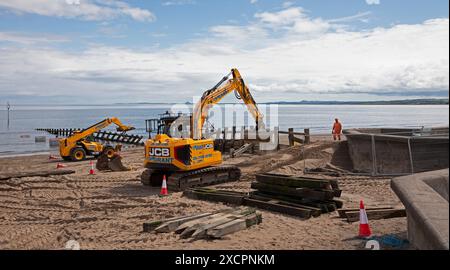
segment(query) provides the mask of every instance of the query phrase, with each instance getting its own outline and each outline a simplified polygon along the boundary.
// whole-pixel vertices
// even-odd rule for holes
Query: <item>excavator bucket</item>
[[[123,165],[122,161],[122,157],[120,155],[116,154],[110,159],[108,157],[106,153],[101,155],[100,155],[97,160],[96,166],[97,170],[102,171],[112,171],[116,172],[121,171],[127,171],[131,170],[131,169]]]
[[[96,165],[97,170],[102,171],[106,171],[110,170],[109,167],[109,159],[106,153],[104,153],[99,156],[97,160]]]
[[[121,156],[116,154],[110,159],[108,165],[110,170],[113,171],[117,172],[118,171],[129,171],[132,170],[128,167],[124,166],[122,162],[122,158]]]

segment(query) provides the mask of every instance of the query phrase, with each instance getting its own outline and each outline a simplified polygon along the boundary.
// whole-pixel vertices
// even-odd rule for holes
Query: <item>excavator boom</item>
[[[141,176],[141,180],[144,185],[152,185],[156,186],[160,185],[164,176],[168,178],[167,183],[172,190],[183,190],[190,187],[208,185],[230,181],[234,181],[240,179],[240,169],[235,166],[222,166],[222,152],[214,150],[214,141],[211,139],[203,139],[202,129],[208,114],[208,110],[223,99],[228,94],[235,91],[236,97],[243,100],[256,122],[258,127],[262,125],[263,116],[258,109],[256,103],[244,82],[238,70],[233,68],[230,73],[211,89],[206,91],[198,103],[194,107],[191,123],[191,138],[174,138],[170,137],[166,134],[158,134],[154,139],[146,141],[145,148],[145,160],[144,164],[147,169]]]
[[[220,102],[225,96],[233,91],[238,99],[242,99],[246,105],[248,110],[255,120],[257,128],[262,128],[264,124],[262,120],[263,116],[259,110],[255,101],[239,72],[237,69],[232,69],[230,73],[226,76],[217,84],[209,90],[205,91],[200,100],[194,108],[193,113],[191,127],[191,137],[195,139],[202,139],[202,129],[208,115],[208,112],[211,107]],[[231,79],[228,78],[232,75]]]

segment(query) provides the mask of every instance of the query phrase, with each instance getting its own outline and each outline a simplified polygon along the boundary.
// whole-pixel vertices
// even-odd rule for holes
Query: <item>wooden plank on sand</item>
[[[359,208],[347,208],[345,209],[341,209],[337,210],[340,218],[346,218],[346,212],[350,212],[359,211]],[[385,210],[394,209],[394,207],[376,207],[374,208],[366,208],[366,211],[373,210]]]
[[[245,216],[255,213],[256,210],[252,208],[246,208],[244,209],[238,209],[228,214],[223,215],[216,218],[210,219],[204,222],[201,222],[187,228],[181,233],[180,238],[186,238],[191,237],[195,239],[199,239],[205,237],[207,230],[221,225],[236,219],[241,218],[245,218]]]
[[[255,207],[267,210],[281,213],[299,217],[306,219],[310,218],[311,216],[311,210],[303,208],[290,206],[286,205],[281,205],[277,203],[268,202],[264,201],[247,198],[244,198],[244,205]]]
[[[181,233],[188,228],[195,225],[195,224],[203,222],[207,222],[207,221],[215,218],[224,216],[226,214],[231,213],[236,210],[234,209],[226,209],[210,215],[196,219],[193,219],[183,223],[180,224],[174,229],[170,231],[175,231],[175,233],[179,234]]]
[[[389,219],[391,218],[406,217],[406,210],[404,209],[387,209],[385,210],[366,210],[367,216],[369,220]],[[346,212],[347,221],[350,222],[354,222],[359,221],[360,216],[359,215],[359,209],[358,211]]]
[[[213,215],[213,213],[202,213],[204,214],[200,214],[192,216],[182,218],[173,220],[171,221],[165,222],[153,230],[156,232],[160,233],[165,232],[169,232],[173,231],[182,224],[196,219],[202,218]]]
[[[143,232],[150,232],[152,231],[163,224],[167,222],[178,220],[193,216],[194,215],[187,215],[189,216],[175,217],[161,220],[157,220],[146,222],[143,223]]]
[[[262,215],[259,213],[254,213],[245,217],[230,221],[230,222],[223,224],[211,229],[207,230],[207,235],[212,238],[220,238],[226,235],[237,232],[238,231],[243,230],[253,225],[260,223],[262,220]]]
[[[7,180],[13,178],[34,177],[48,177],[54,175],[62,175],[73,174],[76,172],[73,170],[44,170],[42,171],[21,172],[13,173],[4,173],[0,174],[0,180]]]

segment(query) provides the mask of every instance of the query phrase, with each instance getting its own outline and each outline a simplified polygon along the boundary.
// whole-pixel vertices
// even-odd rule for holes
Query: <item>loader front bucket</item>
[[[109,161],[108,166],[109,164],[109,169],[116,172],[119,171],[128,171],[132,170],[130,168],[123,165],[122,161],[122,157],[119,155],[114,155]]]
[[[96,165],[97,170],[102,171],[106,171],[110,170],[109,165],[109,160],[107,155],[105,154],[103,154],[99,156],[97,160]]]

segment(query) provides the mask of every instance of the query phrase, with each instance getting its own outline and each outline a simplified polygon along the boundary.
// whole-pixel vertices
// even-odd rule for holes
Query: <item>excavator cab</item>
[[[146,130],[149,135],[149,138],[153,137],[159,134],[164,134],[172,138],[176,134],[172,134],[174,130],[177,134],[182,134],[184,132],[185,128],[189,126],[189,123],[185,123],[185,119],[189,118],[190,120],[191,115],[180,113],[172,113],[167,111],[163,114],[159,114],[159,118],[151,119],[146,120]],[[188,136],[181,136],[184,137],[190,137]]]

